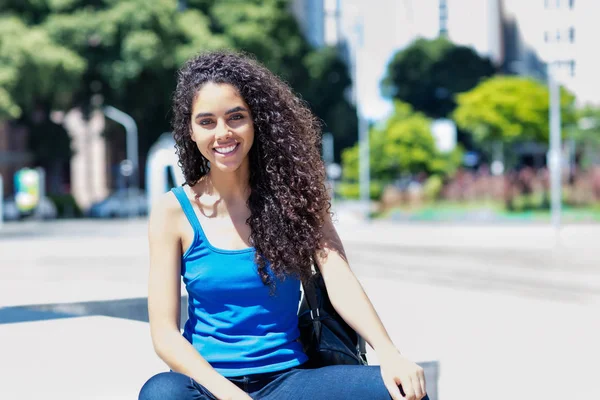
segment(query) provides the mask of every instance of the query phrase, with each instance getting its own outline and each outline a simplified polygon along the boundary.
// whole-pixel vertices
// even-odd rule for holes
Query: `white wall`
[[[556,60],[575,60],[575,77],[570,76],[569,68],[565,66],[561,71],[558,77],[562,84],[576,94],[579,104],[591,103],[600,104],[600,82],[598,78],[598,72],[600,68],[600,59],[596,51],[598,39],[600,35],[600,0],[575,0],[574,10],[569,9],[569,0],[560,0],[561,7],[557,9],[545,9],[544,0],[504,0],[505,11],[514,16],[520,27],[524,42],[537,52],[541,59],[545,61]],[[575,43],[570,43],[568,39],[568,30],[571,26],[575,27]],[[557,29],[561,32],[561,42],[554,42]],[[546,42],[544,38],[544,32],[548,32],[552,41]],[[555,5],[557,0],[551,0],[551,5]]]
[[[362,73],[359,91],[364,112],[369,119],[382,119],[391,109],[391,103],[380,95],[380,83],[384,76],[389,62],[396,51],[407,46],[417,37],[434,38],[438,36],[439,28],[439,0],[342,0],[341,13],[341,29],[343,38],[348,39],[353,52],[355,48],[355,24],[358,18],[362,18],[364,30],[363,35],[364,44],[359,59],[359,69]],[[478,52],[499,62],[502,53],[500,33],[500,18],[496,0],[448,0],[448,26],[450,39],[460,44],[474,47]]]
[[[502,49],[501,32],[501,22],[498,0],[448,0],[448,7],[449,11],[448,20],[448,28],[449,38],[454,42],[466,46],[473,47],[480,55],[490,57],[498,66],[501,62]]]

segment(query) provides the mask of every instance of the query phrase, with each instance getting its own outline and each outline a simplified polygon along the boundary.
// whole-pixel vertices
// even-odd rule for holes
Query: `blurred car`
[[[14,201],[10,199],[5,199],[3,203],[3,216],[2,216],[4,221],[14,221],[20,219],[21,215],[21,214],[16,205]]]
[[[147,198],[145,192],[139,189],[132,188],[117,191],[110,195],[105,199],[93,204],[86,213],[87,216],[93,218],[124,218],[134,216],[145,216],[148,212]]]
[[[38,205],[39,209],[38,211],[43,219],[56,219],[58,215],[57,207],[55,205],[49,198],[45,197],[41,200],[39,207]]]
[[[41,216],[42,219],[56,219],[58,214],[57,209],[53,202],[45,196],[40,202],[38,209],[32,212],[28,212],[24,213],[20,211],[13,199],[5,199],[3,206],[3,221],[14,221],[29,217]]]

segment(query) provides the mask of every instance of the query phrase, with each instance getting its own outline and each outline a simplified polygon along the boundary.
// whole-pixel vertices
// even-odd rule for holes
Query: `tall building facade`
[[[292,11],[296,17],[301,30],[303,34],[310,44],[315,47],[320,47],[324,45],[325,41],[325,17],[323,0],[292,0],[291,5]]]
[[[366,115],[369,119],[377,120],[386,116],[391,109],[391,102],[381,96],[380,84],[386,73],[387,66],[396,52],[408,46],[419,37],[432,39],[441,35],[458,44],[472,47],[481,55],[490,58],[495,65],[500,66],[504,61],[504,53],[501,0],[373,0],[369,2],[362,0],[343,0],[339,9],[341,42],[346,44],[348,62],[355,61],[357,72],[360,76],[358,92]]]
[[[342,0],[291,0],[291,10],[296,17],[302,32],[311,45],[317,48],[329,45],[337,45],[340,39],[339,19]]]
[[[579,104],[600,104],[600,81],[597,76],[600,69],[600,59],[594,51],[600,29],[596,20],[600,13],[600,2],[596,0],[533,0],[525,2],[521,0],[502,0],[509,25],[513,30],[508,32],[515,34],[514,43],[510,48],[512,63],[507,66],[508,72],[530,75],[544,78],[546,74],[546,63],[555,63],[555,76],[561,84],[575,94]]]
[[[358,90],[365,113],[370,119],[380,119],[390,111],[390,103],[380,95],[380,85],[391,57],[419,37],[433,39],[441,34],[458,44],[472,47],[481,55],[489,58],[504,73],[523,75],[545,80],[547,76],[547,64],[550,60],[558,65],[558,80],[575,94],[580,104],[600,103],[600,79],[596,78],[600,67],[600,59],[593,50],[599,31],[595,16],[600,15],[600,0],[373,0],[368,2],[363,0],[293,0],[293,8],[305,33],[311,42],[319,45],[331,44],[337,44],[344,58],[352,69],[356,68],[361,77]]]

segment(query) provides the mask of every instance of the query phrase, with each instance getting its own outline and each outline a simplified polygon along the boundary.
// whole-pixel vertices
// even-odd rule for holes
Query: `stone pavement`
[[[569,226],[558,234],[544,226],[502,225],[498,226],[368,223],[346,219],[337,224],[351,263],[397,346],[408,356],[419,361],[439,361],[438,399],[537,399],[600,398],[600,391],[594,380],[598,369],[600,326],[600,249],[595,246],[600,232],[599,226]],[[166,369],[152,351],[145,311],[147,272],[147,249],[144,220],[6,224],[0,235],[0,399],[133,399],[142,383],[152,374]],[[370,362],[377,364],[376,355],[369,353]]]

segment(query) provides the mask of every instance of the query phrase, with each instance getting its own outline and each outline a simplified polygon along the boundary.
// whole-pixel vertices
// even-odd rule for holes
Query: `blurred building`
[[[321,47],[324,43],[324,8],[323,4],[324,0],[292,0],[291,5],[292,11],[296,18],[303,34],[310,44],[316,47]]]
[[[291,11],[295,16],[304,35],[311,45],[317,48],[327,45],[334,45],[338,44],[340,35],[339,28],[339,12],[342,0],[291,0]]]
[[[501,0],[433,0],[437,2],[438,30],[438,35],[448,37],[451,41],[460,45],[471,47],[480,55],[489,58],[497,67],[504,63],[504,50],[503,17]],[[422,32],[421,36],[426,36],[427,32]],[[417,36],[421,33],[417,31]],[[417,3],[421,4],[421,0]]]
[[[509,11],[505,11],[503,22],[504,38],[505,59],[501,69],[503,73],[528,76],[538,79],[545,80],[547,72],[546,65],[534,47],[526,42],[520,23],[516,15]]]
[[[27,150],[28,133],[25,127],[14,122],[0,122],[0,173],[3,179],[3,192],[5,197],[11,196],[14,190],[13,177],[16,171],[24,167],[29,167],[32,160],[32,156]]]
[[[600,103],[600,82],[597,78],[597,72],[600,67],[600,60],[594,51],[599,30],[595,16],[600,15],[600,2],[596,0],[537,0],[525,2],[521,0],[502,0],[507,22],[507,35],[512,41],[510,48],[510,62],[507,66],[507,72],[529,75],[544,79],[546,75],[546,63],[551,62],[556,63],[557,78],[564,86],[575,94],[579,103]]]
[[[110,177],[108,152],[106,139],[103,135],[105,123],[104,115],[99,111],[92,113],[89,120],[85,119],[78,108],[74,108],[64,115],[63,123],[71,138],[72,142],[73,155],[70,168],[70,184],[71,192],[80,207],[85,210],[92,204],[105,198],[109,193],[109,183]]]
[[[380,85],[391,57],[399,50],[407,46],[418,37],[431,38],[444,35],[456,43],[473,47],[480,55],[489,57],[499,67],[504,61],[504,44],[501,0],[373,0],[369,2],[362,0],[293,0],[292,8],[307,39],[315,46],[336,45],[353,74],[359,74],[358,84],[360,88],[352,88],[350,97],[355,99],[355,90],[360,94],[360,106],[367,118],[375,120],[384,117],[391,108],[390,102],[381,96]]]
[[[93,203],[103,199],[108,195],[111,187],[117,186],[116,174],[111,171],[110,165],[118,164],[113,155],[114,150],[110,148],[111,143],[107,141],[103,134],[105,121],[103,114],[99,112],[94,113],[88,122],[83,118],[79,109],[75,108],[66,113],[60,112],[53,112],[50,117],[54,123],[64,126],[71,140],[71,147],[74,152],[69,164],[62,168],[55,169],[52,165],[46,167],[46,180],[45,185],[47,193],[52,194],[71,193],[81,208],[86,209]],[[0,122],[0,175],[2,175],[4,197],[11,197],[14,193],[14,174],[21,168],[36,166],[33,154],[29,150],[29,139],[31,135],[27,127],[17,121]]]

